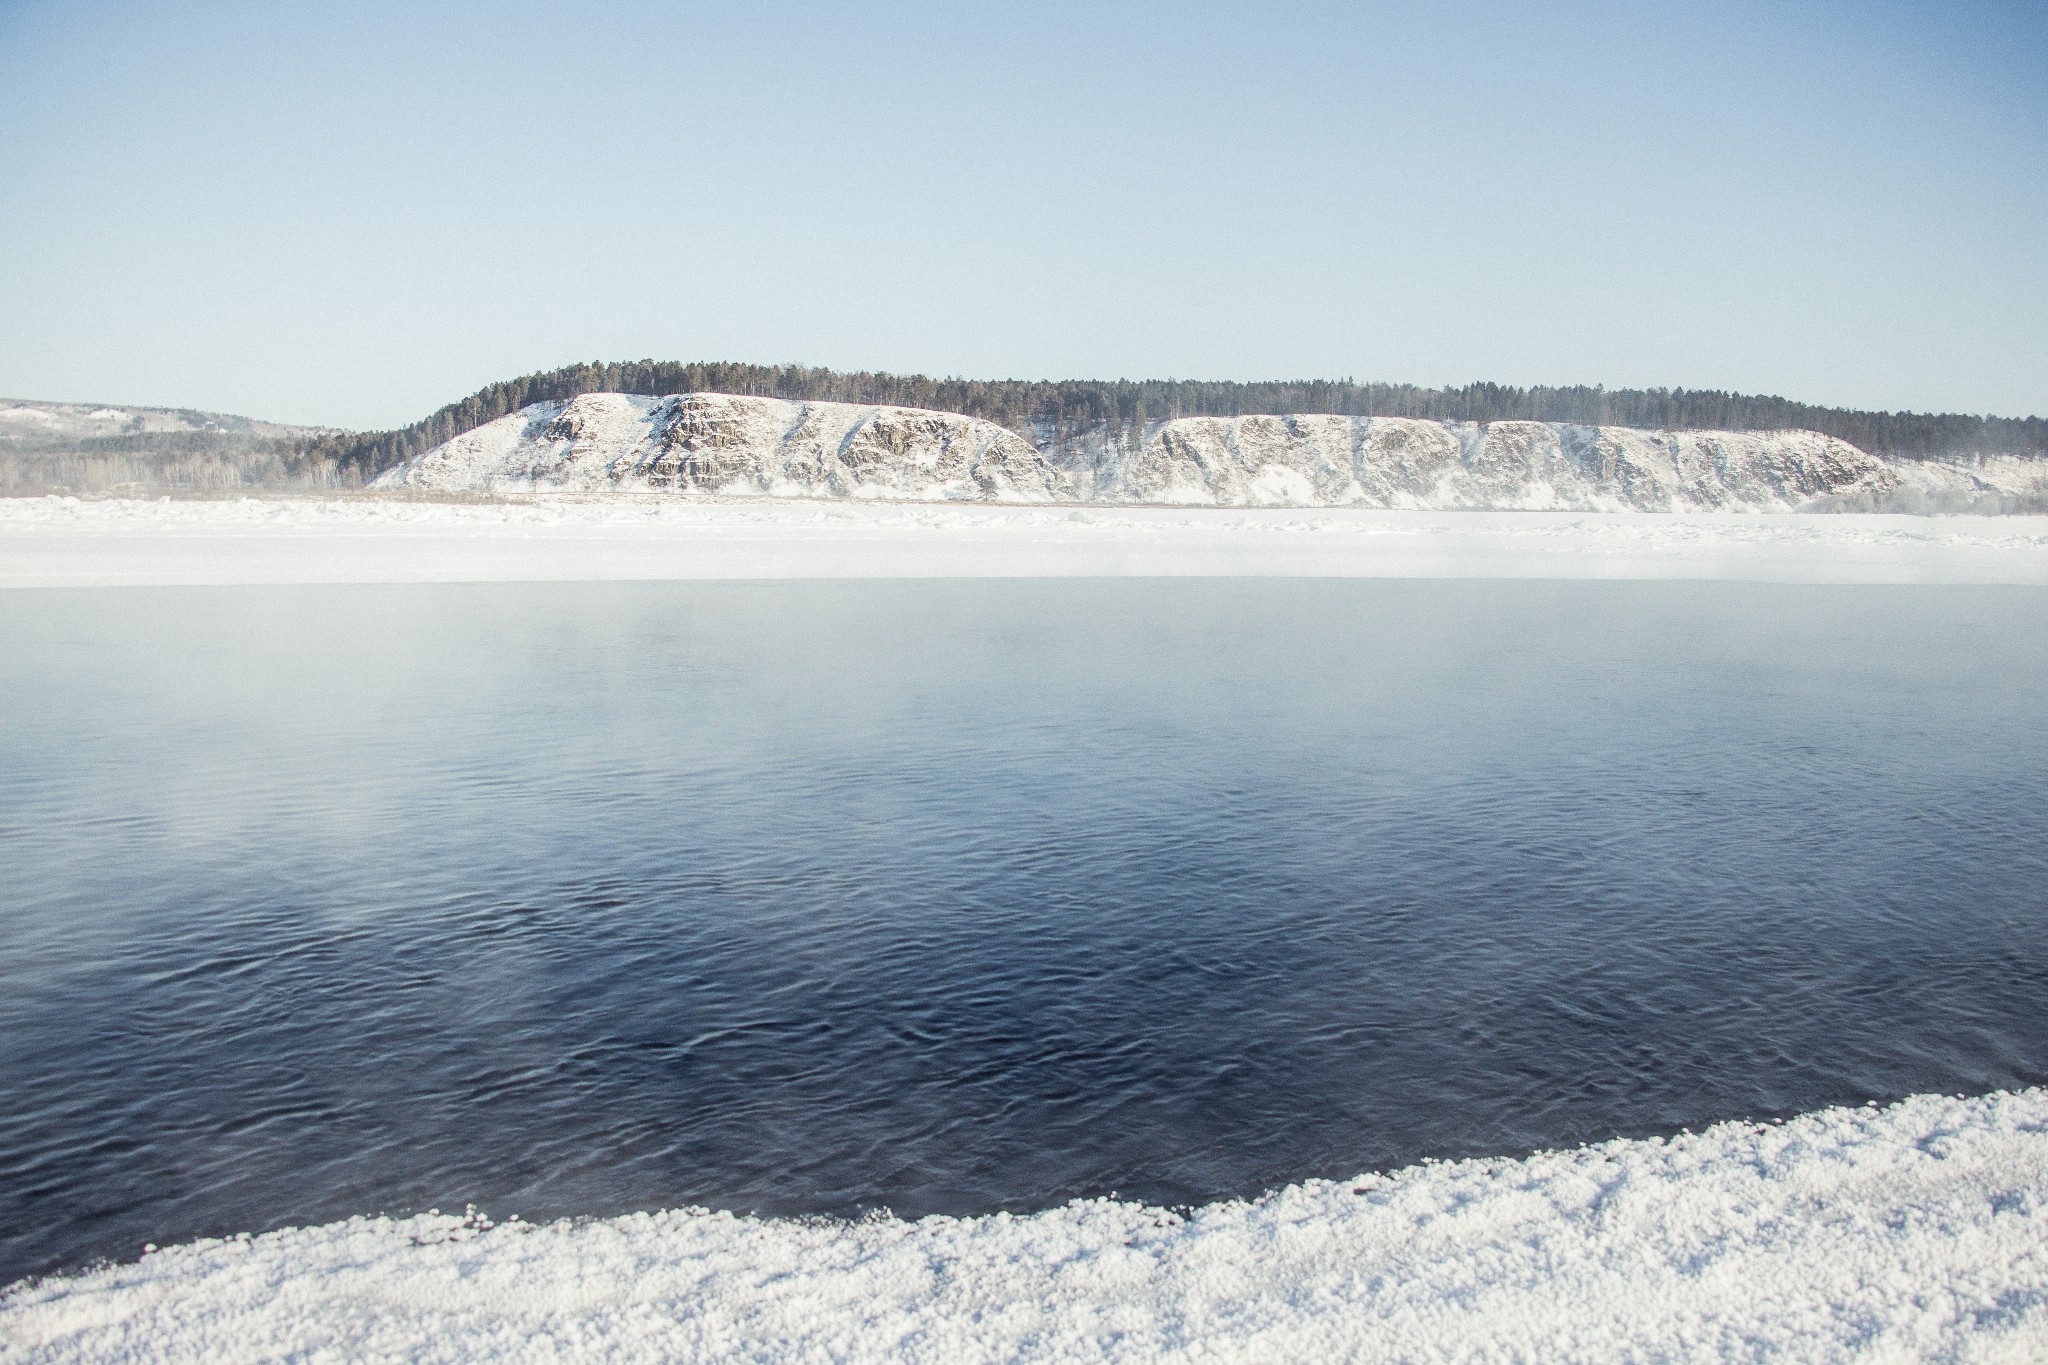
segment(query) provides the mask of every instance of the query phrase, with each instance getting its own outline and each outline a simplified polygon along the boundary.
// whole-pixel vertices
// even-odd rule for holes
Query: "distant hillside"
[[[686,363],[644,361],[574,365],[492,384],[401,429],[366,433],[299,427],[185,409],[0,400],[0,492],[143,490],[160,488],[355,487],[450,440],[530,406],[608,392],[654,397],[683,393],[718,393],[793,401],[883,405],[953,413],[1004,427],[1060,463],[1081,445],[1130,446],[1155,424],[1190,417],[1325,415],[1487,423],[1512,420],[1649,430],[1814,431],[1892,461],[1950,461],[1997,455],[2048,456],[2048,418],[1874,412],[1813,406],[1780,398],[1695,390],[1608,390],[1597,387],[1523,388],[1482,383],[1455,388],[1318,380],[1248,383],[1185,380],[989,381],[722,362]]]
[[[1176,418],[1120,429],[1097,423],[1053,447],[984,419],[927,409],[697,393],[665,396],[589,392],[568,401],[540,402],[474,429],[379,475],[375,486],[447,494],[656,492],[675,496],[973,502],[1676,512],[2048,512],[2048,459],[2000,456],[1962,461],[1888,460],[1814,431],[1670,431],[1510,420],[1482,423],[1326,414]]]
[[[1053,381],[987,381],[722,363],[641,362],[579,364],[493,384],[400,430],[323,437],[305,444],[303,454],[367,478],[487,423],[536,403],[566,401],[586,393],[612,392],[648,396],[706,393],[931,409],[987,420],[1056,453],[1085,433],[1102,430],[1119,440],[1150,423],[1194,416],[1309,415],[1384,416],[1471,422],[1522,420],[1649,429],[1812,430],[1886,458],[1912,460],[2048,454],[2048,419],[1874,412],[1812,406],[1776,397],[1693,390],[1608,390],[1596,387],[1520,388],[1483,383],[1454,388],[1319,380],[1251,383],[1179,380]]]
[[[271,486],[332,486],[354,478],[308,450],[340,434],[328,429],[272,423],[239,416],[188,409],[0,399],[0,492],[63,490],[84,492],[168,488],[237,488],[255,484]]]

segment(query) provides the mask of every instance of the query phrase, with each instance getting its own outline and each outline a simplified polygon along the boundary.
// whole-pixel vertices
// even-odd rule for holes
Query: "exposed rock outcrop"
[[[643,490],[701,494],[1047,501],[1062,496],[1062,480],[1052,465],[1022,437],[994,424],[955,414],[901,408],[784,401],[732,395],[686,394],[657,399],[615,394],[586,394],[566,403],[540,403],[459,437],[381,476],[377,485],[469,490],[523,488]]]

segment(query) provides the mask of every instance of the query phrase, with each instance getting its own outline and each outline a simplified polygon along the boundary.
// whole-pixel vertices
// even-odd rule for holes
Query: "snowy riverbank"
[[[449,1215],[378,1219],[165,1249],[132,1264],[15,1288],[0,1306],[0,1354],[17,1361],[733,1359],[962,1361],[1025,1359],[2041,1359],[2048,1336],[2048,1091],[1971,1098],[1919,1097],[1885,1108],[1824,1111],[1778,1125],[1728,1124],[1671,1140],[1616,1141],[1578,1151],[1429,1165],[1353,1182],[1311,1182],[1254,1202],[1211,1205],[1186,1216],[1102,1201],[1029,1216],[842,1223],[765,1221],[686,1211],[546,1226],[483,1226]]]
[[[1387,577],[1681,578],[1805,582],[2048,584],[2048,517],[1372,511],[1341,509],[1028,508],[938,504],[676,501],[612,496],[477,505],[369,499],[114,500],[0,499],[0,587],[761,578],[1184,575]]]

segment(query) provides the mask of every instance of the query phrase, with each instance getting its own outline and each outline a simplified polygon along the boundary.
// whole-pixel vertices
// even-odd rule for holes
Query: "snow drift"
[[[2048,511],[2048,460],[2004,456],[1969,464],[1886,460],[1817,432],[1654,431],[1516,421],[1481,424],[1320,415],[1181,418],[1117,432],[1101,426],[1068,438],[1038,431],[1036,442],[987,421],[945,412],[697,393],[663,398],[593,392],[563,403],[539,403],[466,433],[381,475],[375,486],[457,492],[630,490],[700,495],[1191,505],[1610,511]]]
[[[443,1214],[376,1219],[170,1248],[133,1263],[15,1287],[0,1302],[0,1354],[18,1362],[306,1359],[602,1360],[1433,1359],[2043,1359],[2048,1335],[2048,1094],[2036,1089],[1966,1100],[1926,1095],[1885,1108],[1829,1110],[1776,1125],[1732,1123],[1673,1139],[1619,1140],[1575,1151],[1435,1164],[1177,1213],[1111,1201],[1082,1202],[1036,1215],[851,1222],[762,1220],[691,1210],[534,1227]]]

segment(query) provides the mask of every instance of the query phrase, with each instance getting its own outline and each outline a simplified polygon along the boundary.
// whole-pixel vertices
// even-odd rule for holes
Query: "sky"
[[[1322,378],[1722,388],[1853,407],[2048,415],[2048,5],[2033,3],[1370,4],[506,4],[0,3],[0,394],[16,398],[174,405],[365,429],[406,423],[491,381],[586,359],[740,360],[995,378]]]

